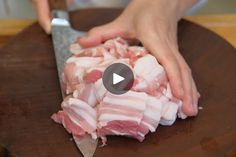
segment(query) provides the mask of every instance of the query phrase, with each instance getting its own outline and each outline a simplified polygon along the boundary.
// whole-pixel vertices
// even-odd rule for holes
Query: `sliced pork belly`
[[[107,122],[115,120],[123,120],[134,121],[140,124],[141,121],[143,116],[143,112],[145,111],[146,107],[147,94],[145,93],[129,91],[127,93],[120,95],[115,95],[108,92],[106,94],[99,106],[98,109],[99,114],[98,121],[99,119],[99,124],[101,127],[105,125],[106,125]]]
[[[138,141],[143,141],[144,137],[145,136],[140,136],[138,133],[139,127],[140,129],[140,124],[137,124],[137,123],[133,121],[119,120],[115,120],[107,123],[108,124],[102,127],[103,128],[98,128],[97,133],[98,137],[99,137],[103,140],[103,144],[107,143],[106,142],[106,136],[111,135],[125,136],[134,138],[140,140]]]
[[[112,39],[105,42],[104,45],[107,50],[114,56],[117,58],[124,58],[128,56],[127,52],[129,51],[127,51],[128,47],[128,43],[124,40],[121,38],[115,38],[117,39]]]
[[[145,109],[142,121],[143,125],[147,127],[151,132],[155,132],[156,129],[158,125],[162,115],[162,112],[163,104],[160,99],[157,98],[152,96],[148,96],[148,98],[146,102],[146,111]]]
[[[88,74],[85,74],[84,78],[84,82],[88,84],[91,83],[95,83],[98,79],[102,78],[102,76],[103,72],[99,70],[93,70],[89,72],[86,73]]]
[[[131,137],[140,141],[144,141],[145,135],[149,132],[155,132],[159,124],[168,126],[173,124],[177,117],[184,118],[188,117],[181,111],[182,101],[174,97],[172,94],[165,70],[158,62],[155,57],[150,54],[144,47],[136,46],[129,46],[127,41],[120,38],[115,38],[95,47],[83,49],[76,43],[71,45],[70,50],[73,55],[69,58],[65,64],[63,75],[63,83],[66,93],[72,95],[64,100],[62,104],[62,110],[52,116],[52,118],[55,122],[60,123],[66,128],[68,132],[72,133],[77,143],[84,136],[91,135],[94,139],[101,138],[104,144],[108,135],[118,135]],[[114,63],[122,63],[128,66],[132,69],[135,78],[133,86],[127,93],[120,95],[115,95],[106,90],[103,84],[102,77],[103,73],[107,67]]]
[[[78,125],[71,120],[66,112],[62,111],[60,111],[57,113],[52,115],[51,118],[56,122],[63,125],[64,127],[67,131],[68,132],[79,137],[83,137],[85,135],[85,131]]]
[[[137,134],[136,138],[140,141],[143,141],[145,137],[145,136],[149,131],[154,132],[155,132],[158,125],[161,117],[162,107],[163,104],[162,103],[158,98],[152,96],[148,96],[146,103],[146,108],[144,112],[143,117],[139,126],[137,130]]]
[[[172,125],[175,121],[176,119],[179,106],[175,103],[171,101],[168,101],[168,102],[162,105],[161,119],[160,122],[161,125]]]
[[[171,101],[178,106],[178,114],[177,112],[178,117],[182,119],[186,119],[187,117],[187,115],[183,113],[182,108],[182,101],[174,97],[171,91],[171,89],[169,83],[167,83],[165,90],[162,91],[164,96],[170,100]]]
[[[72,98],[68,98],[63,101],[62,106],[63,111],[59,111],[58,113],[53,115],[52,117],[56,122],[61,123],[63,124],[65,128],[75,135],[80,135],[82,131],[81,131],[80,127],[85,132],[92,134],[96,131],[97,127],[97,114],[96,110],[89,105],[85,102],[79,99]],[[78,130],[78,133],[77,133],[73,131]],[[75,130],[75,126],[76,124],[77,128]]]
[[[98,101],[101,102],[105,96],[107,92],[108,92],[103,84],[103,83],[102,79],[100,79],[96,81],[94,85],[95,91],[96,91],[95,94]]]
[[[81,100],[85,102],[92,107],[95,107],[96,106],[98,102],[95,89],[94,84],[82,84],[78,85],[76,90],[74,90],[73,95],[73,97]]]
[[[148,52],[144,47],[136,46],[131,46],[129,47],[128,48],[127,52],[127,56],[130,60],[133,67],[134,65],[134,64],[138,58],[145,56],[145,55],[149,53]]]
[[[146,92],[149,94],[154,95],[155,91],[163,84],[168,80],[164,79],[166,78],[164,69],[163,68],[152,55],[148,54],[143,57],[140,58],[135,62],[134,67],[134,72],[137,77],[138,83],[132,88],[136,91]]]
[[[144,93],[130,91],[126,93],[121,95],[114,95],[108,92],[101,103],[99,104],[98,109],[98,128],[100,136],[111,135],[124,135],[139,139],[138,133],[138,129],[140,126],[141,122],[143,118],[143,114],[146,108],[146,105],[147,95]],[[131,127],[126,127],[129,126]]]
[[[75,63],[78,67],[89,68],[93,67],[97,65],[103,61],[103,58],[101,57],[78,57],[72,56],[74,57],[70,57],[66,62],[67,63]]]
[[[76,56],[77,57],[87,56],[94,57],[101,57],[103,56],[105,51],[108,51],[102,46],[98,46],[93,48],[89,48],[83,49],[81,47],[78,43],[75,43],[71,45],[70,48],[70,52]]]
[[[66,87],[66,94],[70,94],[71,93],[75,90],[77,85],[84,82],[84,78],[85,76],[87,80],[85,81],[90,82],[91,82],[95,79],[91,80],[91,74],[87,74],[86,70],[89,68],[96,66],[98,64],[103,61],[103,58],[99,57],[93,58],[95,57],[70,57],[65,64],[64,68],[63,77],[63,82]],[[97,76],[97,79],[102,76],[98,75],[100,76]],[[92,75],[96,75],[97,73],[94,74],[94,71]]]

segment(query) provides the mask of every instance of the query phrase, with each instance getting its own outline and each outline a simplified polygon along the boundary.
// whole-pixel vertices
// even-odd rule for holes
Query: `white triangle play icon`
[[[115,73],[113,73],[113,85],[114,85],[124,80],[125,78]]]

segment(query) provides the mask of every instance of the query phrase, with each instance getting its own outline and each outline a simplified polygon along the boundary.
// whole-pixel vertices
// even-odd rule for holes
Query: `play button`
[[[120,63],[115,63],[106,68],[106,69],[104,72],[102,79],[105,87],[108,91],[114,94],[123,94],[125,93],[132,88],[134,80],[134,76],[132,71],[127,65]]]
[[[113,85],[114,85],[124,80],[125,80],[125,78],[115,73],[113,73]]]

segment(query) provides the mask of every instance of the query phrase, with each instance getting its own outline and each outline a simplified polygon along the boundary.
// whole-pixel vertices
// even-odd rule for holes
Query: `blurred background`
[[[186,15],[195,15],[193,16],[187,16],[184,18],[193,22],[201,25],[211,30],[219,35],[236,47],[236,0],[202,0]],[[20,32],[27,27],[36,21],[36,16],[31,0],[0,0],[0,47],[9,41],[10,38]],[[125,7],[130,0],[68,0],[70,1],[74,1],[73,8],[70,8],[71,10],[76,9],[91,7]]]
[[[35,13],[30,0],[0,0],[0,18],[3,19],[9,18],[20,19],[35,19],[36,17]],[[200,11],[197,12],[197,15],[214,14],[223,14],[236,13],[236,0],[208,0],[208,2],[203,7]],[[121,7],[125,6],[128,2],[128,0],[115,0],[117,1],[111,0],[110,1],[104,0],[77,0],[77,4],[78,2],[80,8],[93,7]]]

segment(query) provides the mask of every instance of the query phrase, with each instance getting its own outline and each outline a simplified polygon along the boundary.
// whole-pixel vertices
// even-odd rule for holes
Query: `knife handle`
[[[62,10],[66,11],[67,9],[66,0],[49,0],[49,4],[51,12],[53,10]]]

